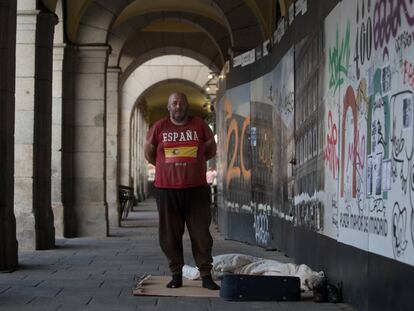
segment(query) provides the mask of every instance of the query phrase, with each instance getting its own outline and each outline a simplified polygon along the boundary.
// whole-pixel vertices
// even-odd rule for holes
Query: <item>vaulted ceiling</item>
[[[119,67],[121,71],[121,84],[125,82],[135,69],[154,57],[170,54],[181,55],[193,58],[203,64],[213,72],[220,72],[226,61],[237,55],[256,47],[271,36],[276,20],[276,9],[280,14],[285,16],[286,8],[294,0],[149,0],[71,0],[65,2],[65,34],[67,43],[86,45],[108,45],[112,48],[108,63],[108,67]],[[59,0],[42,0],[43,4],[50,10],[54,11]],[[157,93],[168,89],[168,87],[157,88]],[[200,99],[197,105],[203,105],[205,101]],[[177,83],[173,86],[180,88],[181,83]]]

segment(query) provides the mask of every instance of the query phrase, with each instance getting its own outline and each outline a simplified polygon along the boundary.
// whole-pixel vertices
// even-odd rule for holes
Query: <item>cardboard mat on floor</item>
[[[183,278],[183,287],[179,288],[167,288],[166,285],[171,279],[171,276],[155,276],[149,275],[137,280],[137,286],[133,290],[133,295],[138,296],[164,296],[187,297],[203,297],[212,298],[219,297],[219,290],[209,290],[201,287],[201,280],[190,280]],[[220,281],[216,283],[220,285]]]

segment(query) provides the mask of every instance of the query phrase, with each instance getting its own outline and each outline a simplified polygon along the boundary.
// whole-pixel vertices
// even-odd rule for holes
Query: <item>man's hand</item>
[[[217,148],[216,143],[214,138],[211,139],[205,142],[205,157],[206,161],[211,159],[212,158],[216,155],[216,150]]]
[[[156,163],[156,147],[148,142],[146,141],[144,145],[144,153],[145,157],[149,163],[153,164],[155,167]]]

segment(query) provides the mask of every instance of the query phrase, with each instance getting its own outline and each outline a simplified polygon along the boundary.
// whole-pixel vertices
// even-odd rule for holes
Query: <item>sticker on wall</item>
[[[391,190],[391,159],[386,159],[388,160],[383,160],[382,167],[382,182],[383,180],[382,187],[383,191],[387,191]]]
[[[285,31],[285,19],[283,16],[280,20],[274,33],[274,41],[275,43],[279,43],[284,35]]]
[[[405,129],[410,128],[412,127],[413,119],[412,121],[413,115],[413,100],[412,96],[407,97],[403,98],[403,128]]]
[[[255,50],[255,59],[258,60],[262,58],[262,46],[258,46]]]
[[[367,197],[368,198],[372,196],[373,182],[372,176],[373,172],[372,157],[372,155],[369,155],[367,159]]]
[[[255,127],[251,127],[250,132],[250,134],[251,146],[256,147],[257,143],[257,128]]]
[[[366,76],[368,81],[373,81],[374,79],[374,77],[375,69],[373,65],[371,66],[370,66],[366,69],[366,73],[365,76]],[[368,94],[366,95],[372,95],[374,92],[374,83],[369,83],[368,86],[367,92]]]
[[[269,54],[269,52],[271,49],[271,44],[270,40],[267,40],[263,42],[262,49],[262,55],[263,57]]]
[[[289,24],[290,26],[293,22],[294,18],[294,4],[292,4],[289,8]]]
[[[374,167],[375,177],[375,193],[376,195],[380,195],[382,192],[382,152],[376,154]]]
[[[375,120],[373,120],[371,124],[371,150],[375,151],[376,150],[377,136],[377,121]]]
[[[294,15],[298,16],[299,14],[304,15],[307,11],[307,0],[297,0],[295,3],[295,8],[296,14]]]
[[[391,68],[389,64],[382,68],[382,88],[383,94],[389,93],[391,89],[391,76],[392,76],[391,72]]]
[[[307,11],[307,0],[302,0],[302,7],[301,12],[302,10],[302,15],[304,15]]]

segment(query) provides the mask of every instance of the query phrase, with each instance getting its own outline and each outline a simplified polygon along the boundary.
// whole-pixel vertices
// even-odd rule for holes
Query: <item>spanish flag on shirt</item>
[[[164,146],[165,162],[167,163],[188,162],[192,162],[196,161],[197,157],[198,147],[198,141],[190,141],[192,142],[176,143],[165,143]]]

